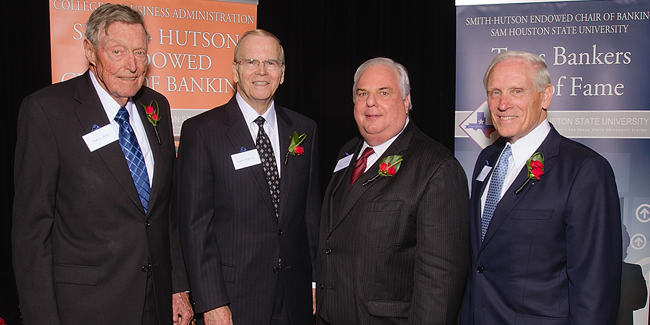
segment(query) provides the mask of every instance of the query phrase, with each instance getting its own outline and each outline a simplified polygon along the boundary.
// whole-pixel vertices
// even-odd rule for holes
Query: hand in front
[[[189,298],[188,293],[184,292],[180,292],[172,295],[173,321],[173,325],[189,325],[191,320],[193,316],[193,312]]]
[[[233,325],[232,319],[232,315],[230,311],[228,306],[222,306],[217,308],[216,308],[204,313],[204,321],[205,325]]]

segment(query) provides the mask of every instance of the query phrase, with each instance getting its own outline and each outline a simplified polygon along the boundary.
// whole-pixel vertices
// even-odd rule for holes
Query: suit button
[[[484,272],[484,268],[479,266],[478,268],[477,266],[477,271],[478,273],[482,273]]]
[[[146,266],[142,266],[141,270],[143,271],[141,272],[148,272],[150,270],[151,266],[149,265],[144,265]]]
[[[326,249],[325,252],[325,254],[330,255],[332,253],[331,249]]]
[[[149,222],[145,222],[145,227],[148,228],[151,224]]]
[[[279,268],[278,267],[274,267],[273,270],[274,273],[279,273]]]
[[[278,236],[279,234],[280,236],[284,233],[283,232],[282,230],[278,230],[277,234],[278,232]]]
[[[322,284],[318,287],[322,290],[326,289],[324,288],[326,287]]]

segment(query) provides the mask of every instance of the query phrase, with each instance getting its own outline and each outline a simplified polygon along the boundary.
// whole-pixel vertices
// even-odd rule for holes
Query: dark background
[[[272,32],[281,40],[285,50],[287,66],[284,84],[280,86],[275,99],[278,104],[295,110],[315,120],[319,126],[321,165],[321,188],[325,188],[335,165],[337,152],[345,142],[358,134],[352,114],[352,91],[353,75],[357,67],[366,60],[378,56],[389,57],[401,63],[409,70],[413,108],[411,119],[421,130],[453,151],[454,135],[455,57],[455,6],[453,0],[434,1],[430,0],[402,1],[377,0],[373,1],[289,0],[261,0],[258,9],[258,27]],[[2,75],[0,96],[3,100],[1,121],[0,180],[1,213],[0,218],[0,316],[10,325],[21,324],[11,262],[11,243],[10,236],[13,193],[13,159],[16,137],[16,123],[20,103],[25,96],[51,83],[49,28],[49,2],[40,0],[27,3],[20,1],[2,1],[0,5],[1,40],[0,60]]]

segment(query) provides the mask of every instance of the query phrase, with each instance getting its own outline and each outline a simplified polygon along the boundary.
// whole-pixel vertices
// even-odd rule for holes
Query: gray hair
[[[250,30],[244,33],[239,39],[235,48],[234,53],[234,62],[240,61],[239,55],[240,49],[240,45],[243,39],[248,36],[251,35],[270,37],[277,41],[280,48],[279,59],[284,65],[285,61],[285,57],[284,50],[279,39],[273,34],[265,30],[261,29],[257,29],[253,30]]]
[[[537,92],[542,92],[547,85],[551,83],[550,74],[548,71],[546,63],[541,57],[535,54],[521,51],[506,51],[498,54],[493,58],[487,70],[484,75],[483,81],[486,92],[487,92],[489,74],[494,67],[499,63],[512,58],[521,58],[533,65],[536,70],[532,78],[535,84]]]
[[[99,35],[102,30],[106,33],[108,32],[108,27],[115,22],[120,22],[128,24],[140,24],[144,29],[148,43],[150,39],[150,36],[146,29],[144,18],[141,13],[126,5],[106,3],[102,5],[92,12],[86,24],[85,36],[91,43],[95,49],[99,46]]]
[[[354,76],[353,93],[353,102],[356,103],[356,93],[359,79],[364,71],[369,67],[376,64],[381,64],[386,65],[392,67],[395,71],[397,75],[398,83],[400,90],[402,98],[400,99],[405,100],[406,96],[410,94],[410,83],[407,70],[404,66],[389,58],[383,57],[377,57],[366,61],[358,67]],[[411,100],[409,102],[409,111],[412,107]]]

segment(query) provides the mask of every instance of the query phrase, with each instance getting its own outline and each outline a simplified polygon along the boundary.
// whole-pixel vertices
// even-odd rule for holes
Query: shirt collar
[[[109,120],[109,121],[113,121],[118,111],[121,107],[99,83],[97,79],[92,70],[89,70],[91,76],[91,80],[100,100],[103,107]],[[126,105],[127,110],[130,116],[133,112],[131,97],[129,100]]]
[[[379,145],[375,146],[372,147],[374,151],[374,155],[377,155],[377,157],[381,157],[383,154],[394,141],[404,130],[408,124],[410,120],[408,115],[405,123],[404,126],[400,132],[385,142]],[[364,139],[364,142],[360,152],[359,155],[361,155],[365,149],[365,148],[370,147],[366,141]]]
[[[258,116],[262,116],[264,118],[270,129],[274,129],[277,124],[275,119],[277,119],[273,100],[265,113],[261,115],[256,111],[243,99],[239,93],[235,94],[237,102],[247,124],[248,125],[253,124],[257,125],[254,121]]]
[[[519,165],[528,160],[532,155],[540,146],[552,128],[546,118],[545,120],[527,135],[517,140],[511,147],[515,166]]]

